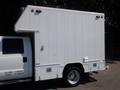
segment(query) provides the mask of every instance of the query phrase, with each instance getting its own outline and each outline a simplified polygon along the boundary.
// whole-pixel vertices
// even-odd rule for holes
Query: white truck
[[[15,32],[20,36],[0,36],[0,81],[2,82],[16,80],[24,80],[22,81],[29,79],[33,81],[39,81],[52,79],[63,78],[69,85],[74,86],[78,85],[82,79],[84,73],[101,70],[104,70],[106,66],[105,65],[105,52],[104,23],[104,14],[102,13],[87,12],[81,11],[71,10],[52,8],[37,6],[28,5],[25,9],[20,17],[16,23],[14,28]]]

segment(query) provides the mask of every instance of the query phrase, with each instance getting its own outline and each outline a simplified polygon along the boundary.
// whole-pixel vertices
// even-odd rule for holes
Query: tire
[[[80,69],[80,68],[75,67],[71,67],[69,68],[66,70],[65,70],[63,78],[66,84],[72,87],[79,85],[83,78],[83,73]]]

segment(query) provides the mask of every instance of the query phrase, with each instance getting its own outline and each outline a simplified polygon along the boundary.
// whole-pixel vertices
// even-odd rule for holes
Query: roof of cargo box
[[[50,16],[52,14],[57,15],[62,13],[67,14],[65,13],[70,14],[75,14],[72,16],[81,14],[84,15],[82,14],[87,15],[91,15],[100,16],[104,17],[104,13],[89,12],[85,11],[72,10],[66,9],[62,9],[47,7],[38,6],[28,5],[25,9],[22,14],[18,20],[15,25],[15,28],[14,28],[16,32],[36,32],[40,30],[40,26],[39,23],[41,23],[41,18],[43,18],[43,16],[48,16],[48,15]],[[55,19],[54,17],[51,18]]]
[[[74,13],[72,12],[77,13],[82,13],[86,14],[84,13],[89,14],[101,14],[99,13],[95,12],[83,11],[75,10],[69,9],[57,8],[51,7],[39,6],[27,5],[27,7],[29,7],[39,9],[44,9],[57,11],[55,10],[60,11],[65,12],[63,11],[67,12],[71,12]],[[102,14],[104,13],[100,13]]]

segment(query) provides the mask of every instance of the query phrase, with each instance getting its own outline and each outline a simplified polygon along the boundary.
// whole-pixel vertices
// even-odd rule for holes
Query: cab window
[[[8,39],[3,39],[2,50],[3,48],[2,52],[3,50],[3,54],[19,54],[17,53],[23,54],[24,53],[23,44],[23,40],[21,39],[10,39],[6,38]]]

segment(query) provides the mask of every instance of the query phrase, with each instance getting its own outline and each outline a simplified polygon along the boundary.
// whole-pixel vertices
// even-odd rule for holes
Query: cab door
[[[31,75],[29,75],[30,73],[28,72],[30,72],[29,68],[30,66],[29,67],[30,60],[28,59],[31,59],[27,56],[30,56],[28,52],[29,47],[30,48],[28,45],[28,49],[25,43],[25,39],[23,38],[3,38],[2,43],[2,55],[0,57],[0,80],[18,79],[23,78],[27,78]]]

